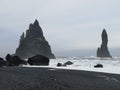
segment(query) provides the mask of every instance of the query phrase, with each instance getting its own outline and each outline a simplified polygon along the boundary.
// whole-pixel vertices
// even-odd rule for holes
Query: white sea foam
[[[63,58],[51,59],[49,65],[50,66],[32,66],[33,67],[48,67],[60,69],[67,69],[78,70],[93,71],[98,72],[113,73],[120,74],[120,58],[118,57],[112,58],[114,59],[106,58],[103,59],[92,56],[90,57],[69,57]],[[58,67],[56,66],[58,62],[64,64],[62,63],[68,62],[66,61],[70,61],[74,63],[71,65],[67,65],[67,67]],[[94,68],[94,64],[95,65],[98,64],[102,64],[103,66],[103,68]],[[31,66],[27,66],[27,67],[31,67]]]

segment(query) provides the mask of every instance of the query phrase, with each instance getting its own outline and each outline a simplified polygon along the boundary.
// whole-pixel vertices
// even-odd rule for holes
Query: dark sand
[[[120,90],[120,75],[100,73],[90,72],[85,71],[69,70],[54,69],[46,68],[34,68],[16,67],[2,67],[4,68],[0,68],[0,90]]]

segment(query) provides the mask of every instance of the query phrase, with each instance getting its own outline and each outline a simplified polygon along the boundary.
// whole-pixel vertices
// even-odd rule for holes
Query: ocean
[[[50,59],[50,61],[49,66],[34,66],[26,65],[23,67],[37,67],[35,68],[44,67],[49,67],[51,71],[52,70],[66,69],[71,70],[82,70],[87,71],[100,72],[109,73],[120,74],[120,57],[113,57],[113,59],[109,58],[100,58],[92,56],[88,57],[87,56],[85,57],[61,57],[54,59]],[[60,63],[64,64],[66,62],[69,61],[74,62],[72,63],[74,64],[65,66],[59,67],[57,67],[57,64]],[[103,68],[94,68],[95,64],[96,65],[98,64],[102,64],[103,66]]]

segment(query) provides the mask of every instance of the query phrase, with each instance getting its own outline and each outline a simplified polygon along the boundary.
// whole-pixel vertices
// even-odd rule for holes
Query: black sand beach
[[[63,70],[59,69],[45,68],[37,68],[19,67],[2,67],[4,68],[0,68],[0,90],[120,90],[120,75],[114,74],[99,73],[93,72],[82,71],[72,70]]]

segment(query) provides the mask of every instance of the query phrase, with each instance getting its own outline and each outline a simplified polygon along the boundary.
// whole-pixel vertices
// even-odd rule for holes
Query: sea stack
[[[101,34],[102,40],[101,48],[100,46],[97,50],[97,57],[102,57],[105,58],[103,57],[111,58],[112,58],[112,57],[109,52],[108,49],[108,45],[107,47],[108,42],[108,38],[107,33],[105,29],[103,29],[102,36]]]
[[[38,19],[37,21],[36,19],[34,23],[29,25],[29,29],[27,30],[26,31],[26,36],[24,33],[21,35],[18,48],[16,50],[15,55],[19,56],[20,58],[24,59],[32,57],[36,55],[42,55],[47,57],[51,59],[55,58],[54,54],[52,53],[51,48],[49,44],[45,38],[43,34],[43,32],[40,26],[39,25]]]

